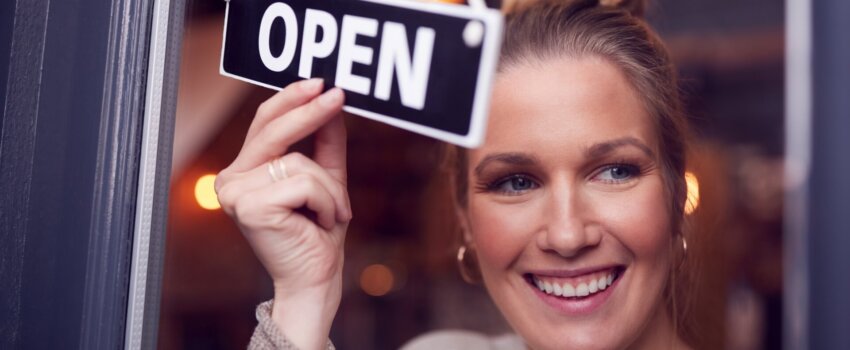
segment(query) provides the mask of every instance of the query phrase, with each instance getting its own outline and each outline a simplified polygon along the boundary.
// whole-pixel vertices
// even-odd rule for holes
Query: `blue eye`
[[[619,164],[615,165],[612,165],[605,168],[595,177],[604,182],[616,183],[628,181],[634,177],[639,174],[639,170],[636,166],[625,164]]]
[[[515,175],[499,181],[492,186],[493,191],[509,194],[518,194],[538,187],[538,184],[528,177],[521,175]]]

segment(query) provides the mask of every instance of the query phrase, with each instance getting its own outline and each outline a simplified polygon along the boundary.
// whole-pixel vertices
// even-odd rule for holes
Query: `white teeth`
[[[589,292],[588,287],[586,283],[580,283],[576,289],[576,295],[579,297],[583,297],[589,295]]]
[[[553,289],[554,295],[558,296],[562,296],[562,288],[560,284],[556,283],[553,284]]]
[[[613,273],[600,277],[597,279],[592,279],[587,282],[580,283],[577,287],[569,283],[559,283],[541,280],[536,277],[533,278],[533,282],[536,286],[539,289],[547,294],[568,298],[571,297],[584,297],[607,289],[613,282],[615,275]]]
[[[548,282],[543,282],[545,292],[548,294],[552,294],[553,290],[553,289],[552,285]]]

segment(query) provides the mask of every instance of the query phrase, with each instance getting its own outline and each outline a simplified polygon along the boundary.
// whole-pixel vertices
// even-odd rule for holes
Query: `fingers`
[[[347,136],[343,117],[340,115],[335,118],[323,126],[317,131],[315,141],[315,152],[314,156],[317,163],[326,170],[332,176],[344,185],[347,184],[346,156]]]
[[[332,196],[316,178],[305,174],[301,174],[275,182],[268,186],[245,193],[236,200],[233,206],[233,212],[241,224],[250,227],[275,228],[290,215],[300,215],[293,212],[303,206],[316,213],[317,223],[326,230],[331,230],[336,223],[336,208]]]
[[[285,115],[271,120],[250,140],[248,140],[240,153],[231,165],[232,170],[236,172],[244,172],[256,167],[284,153],[289,146],[317,130],[340,112],[343,102],[344,96],[340,88],[333,88],[311,101],[292,110]]]
[[[220,173],[216,180],[216,188],[222,208],[229,214],[236,217],[241,224],[262,223],[262,218],[275,217],[285,221],[285,215],[301,215],[293,212],[305,206],[317,214],[316,220],[320,226],[330,229],[337,222],[347,222],[351,217],[350,204],[345,186],[346,176],[345,151],[346,144],[344,124],[341,117],[333,118],[341,112],[344,96],[340,89],[334,88],[318,96],[323,84],[319,78],[292,84],[261,105],[251,126],[242,149],[232,164]],[[279,168],[270,173],[269,162],[285,152],[289,146],[316,131],[316,162],[296,152],[282,158],[280,163],[287,169],[285,175]],[[273,181],[272,177],[282,177],[281,181]]]
[[[258,107],[256,115],[248,131],[245,142],[247,144],[256,134],[260,130],[272,120],[309,101],[321,92],[323,85],[323,81],[320,77],[315,79],[304,80],[291,84],[264,102]]]
[[[317,163],[300,153],[291,153],[279,159],[283,163],[282,169],[276,170],[280,176],[291,177],[304,174],[314,177],[331,195],[334,201],[337,222],[346,222],[350,220],[351,216],[350,204],[347,191],[344,184],[337,180]],[[225,202],[234,202],[231,197],[269,186],[274,182],[270,173],[268,162],[247,172],[233,176],[223,185],[218,189],[219,200]],[[276,165],[273,161],[272,166]]]

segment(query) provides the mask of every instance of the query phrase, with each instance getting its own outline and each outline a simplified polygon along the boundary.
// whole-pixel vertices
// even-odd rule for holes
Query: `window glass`
[[[647,18],[666,43],[679,72],[686,112],[694,130],[688,169],[689,188],[688,227],[693,233],[687,254],[698,261],[692,297],[698,301],[690,311],[700,325],[699,348],[768,349],[780,347],[782,319],[782,210],[784,26],[782,1],[737,2],[660,0],[651,2]],[[330,335],[339,349],[395,349],[419,334],[438,329],[468,329],[493,335],[512,331],[482,286],[463,282],[455,261],[461,232],[455,221],[447,175],[441,171],[441,142],[355,116],[345,116],[348,133],[349,192],[355,217],[347,232],[342,301]],[[218,75],[225,2],[220,0],[189,0],[182,55],[158,344],[161,349],[244,349],[256,325],[255,306],[272,297],[272,283],[234,222],[217,205],[211,179],[236,158],[258,105],[275,93],[270,90]],[[300,142],[291,150],[311,154],[311,142]]]

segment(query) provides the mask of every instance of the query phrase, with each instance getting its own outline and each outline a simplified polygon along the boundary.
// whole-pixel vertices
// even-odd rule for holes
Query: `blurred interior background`
[[[774,0],[651,0],[648,19],[666,41],[681,72],[681,86],[695,134],[690,167],[694,209],[690,215],[689,255],[699,262],[693,316],[701,330],[696,343],[703,349],[772,349],[780,347],[782,315],[782,263],[784,24],[784,1]],[[395,349],[418,334],[435,329],[460,328],[496,334],[510,331],[482,287],[464,283],[456,269],[455,258],[459,231],[453,226],[451,202],[440,166],[440,144],[433,140],[355,116],[345,117],[349,132],[349,188],[355,215],[347,237],[343,300],[330,337],[341,349]],[[244,349],[256,323],[254,306],[272,297],[271,283],[232,221],[216,205],[210,177],[229,164],[237,154],[257,106],[274,92],[218,75],[225,1],[217,0],[190,0],[184,35],[175,138],[173,170],[158,346],[163,349]],[[295,148],[309,154],[309,141]]]

